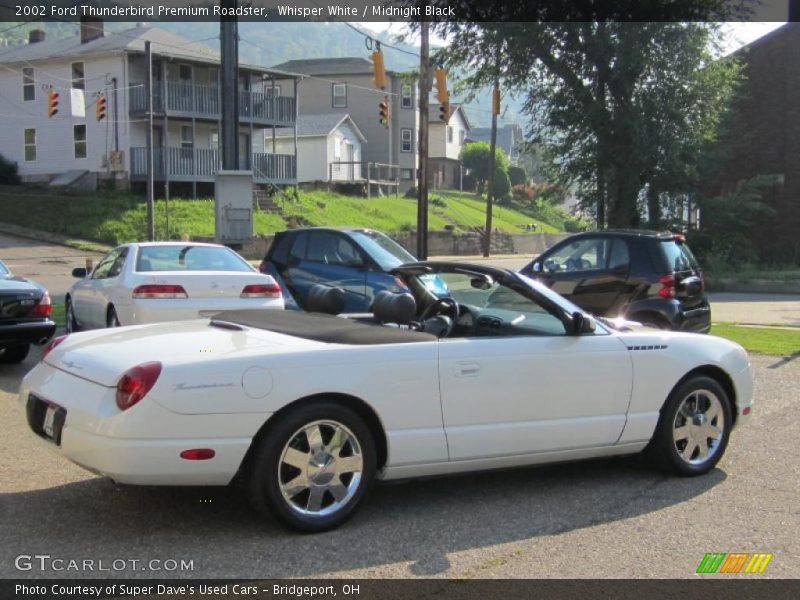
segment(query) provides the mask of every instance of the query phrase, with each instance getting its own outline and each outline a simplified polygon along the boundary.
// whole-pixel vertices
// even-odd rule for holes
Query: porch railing
[[[165,86],[161,83],[155,83],[153,87],[153,111],[160,113],[165,112],[165,103],[167,113],[175,113],[183,115],[215,118],[219,117],[221,108],[219,87],[214,85],[200,85],[181,82],[169,81]],[[247,91],[239,91],[239,109],[240,117],[246,120],[257,120],[288,124],[293,123],[295,119],[295,98],[267,93]],[[130,112],[141,113],[147,111],[147,99],[144,84],[134,85],[130,91]]]
[[[221,157],[218,150],[174,147],[154,148],[154,178],[162,180],[168,177],[174,180],[213,180],[215,173],[221,169]],[[242,164],[243,168],[252,168],[255,181],[276,182],[292,182],[296,180],[296,161],[293,155],[277,155],[261,153],[253,153],[248,157],[243,157]],[[147,169],[147,152],[145,147],[133,147],[130,154],[132,179],[142,179],[146,177]]]

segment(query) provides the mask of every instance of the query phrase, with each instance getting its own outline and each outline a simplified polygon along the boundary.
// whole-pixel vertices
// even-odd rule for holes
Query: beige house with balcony
[[[145,42],[150,41],[153,60],[153,136],[156,194],[176,194],[195,197],[213,195],[214,175],[221,165],[220,147],[221,111],[218,52],[156,27],[137,27],[114,33],[105,33],[102,22],[82,23],[79,36],[48,41],[42,31],[32,31],[27,44],[0,49],[0,113],[9,116],[0,130],[0,154],[17,163],[20,176],[27,181],[47,181],[66,172],[85,173],[99,179],[115,179],[143,189],[146,178],[147,154],[147,111]],[[297,162],[293,143],[280,152],[264,143],[273,137],[264,133],[275,129],[294,130],[297,118],[297,79],[280,75],[261,67],[239,64],[239,138],[240,168],[253,170],[255,184],[283,185],[296,183]],[[47,114],[49,89],[59,92],[59,112],[50,119]],[[94,103],[100,93],[107,98],[106,119],[96,121]]]

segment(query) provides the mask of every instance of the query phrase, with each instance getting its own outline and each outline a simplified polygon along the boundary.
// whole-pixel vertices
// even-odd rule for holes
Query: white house
[[[219,168],[220,111],[219,56],[216,51],[155,27],[138,27],[106,34],[102,22],[80,22],[80,34],[66,39],[46,40],[43,31],[33,30],[27,44],[0,48],[0,114],[4,115],[0,136],[0,154],[17,163],[20,175],[24,181],[48,181],[57,175],[72,171],[143,186],[147,174],[146,134],[147,112],[145,42],[150,41],[153,59],[154,169],[157,193],[206,194],[213,193],[214,174]],[[293,145],[282,155],[264,150],[265,131],[295,127],[297,79],[291,80],[281,73],[282,86],[277,85],[275,73],[257,66],[239,65],[239,142],[240,168],[253,170],[255,183],[287,184],[296,182],[296,161]],[[102,95],[107,103],[105,120],[95,118],[96,99]],[[52,118],[49,114],[50,90],[58,94],[58,111]]]
[[[461,189],[462,168],[459,156],[470,131],[470,124],[461,105],[450,104],[451,112],[447,122],[442,121],[440,117],[440,104],[430,104],[429,112],[429,181],[436,188]]]
[[[298,182],[329,181],[356,181],[362,179],[362,146],[367,140],[349,115],[344,113],[331,113],[327,114],[300,115],[297,121],[297,132]],[[294,135],[291,130],[278,129],[273,140],[271,132],[266,132],[264,146],[268,152],[286,153],[293,149]]]

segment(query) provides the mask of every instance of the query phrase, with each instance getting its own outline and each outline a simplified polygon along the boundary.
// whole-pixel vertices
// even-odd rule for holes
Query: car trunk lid
[[[113,387],[125,371],[134,366],[151,361],[160,361],[166,371],[172,366],[192,365],[201,373],[205,364],[210,367],[221,360],[251,354],[263,357],[272,354],[291,352],[318,343],[270,332],[234,325],[226,327],[213,326],[207,319],[197,320],[127,327],[119,329],[101,330],[74,334],[53,350],[45,359],[45,363],[74,375],[105,386]]]
[[[256,272],[205,271],[201,272],[162,271],[142,277],[141,285],[180,286],[185,291],[188,298],[239,298],[247,285],[258,285],[275,284],[274,280],[271,276]]]
[[[31,312],[39,301],[42,295],[40,292],[33,288],[29,282],[21,280],[9,279],[0,280],[0,320],[15,320],[28,317]]]
[[[702,304],[704,300],[704,284],[702,272],[697,261],[682,236],[675,235],[672,239],[666,239],[662,241],[662,246],[668,267],[674,280],[675,296],[688,308]]]

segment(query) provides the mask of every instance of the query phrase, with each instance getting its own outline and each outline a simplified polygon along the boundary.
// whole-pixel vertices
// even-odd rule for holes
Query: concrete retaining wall
[[[508,254],[537,255],[570,234],[531,233],[527,234],[505,234],[497,233],[492,237],[491,254]],[[428,243],[428,256],[473,256],[482,254],[481,236],[476,233],[437,232],[429,232]],[[244,244],[238,251],[248,260],[259,260],[263,258],[273,239],[273,235],[259,235]],[[391,236],[412,253],[416,253],[416,233],[410,232]],[[211,238],[192,238],[196,241],[215,241]]]

